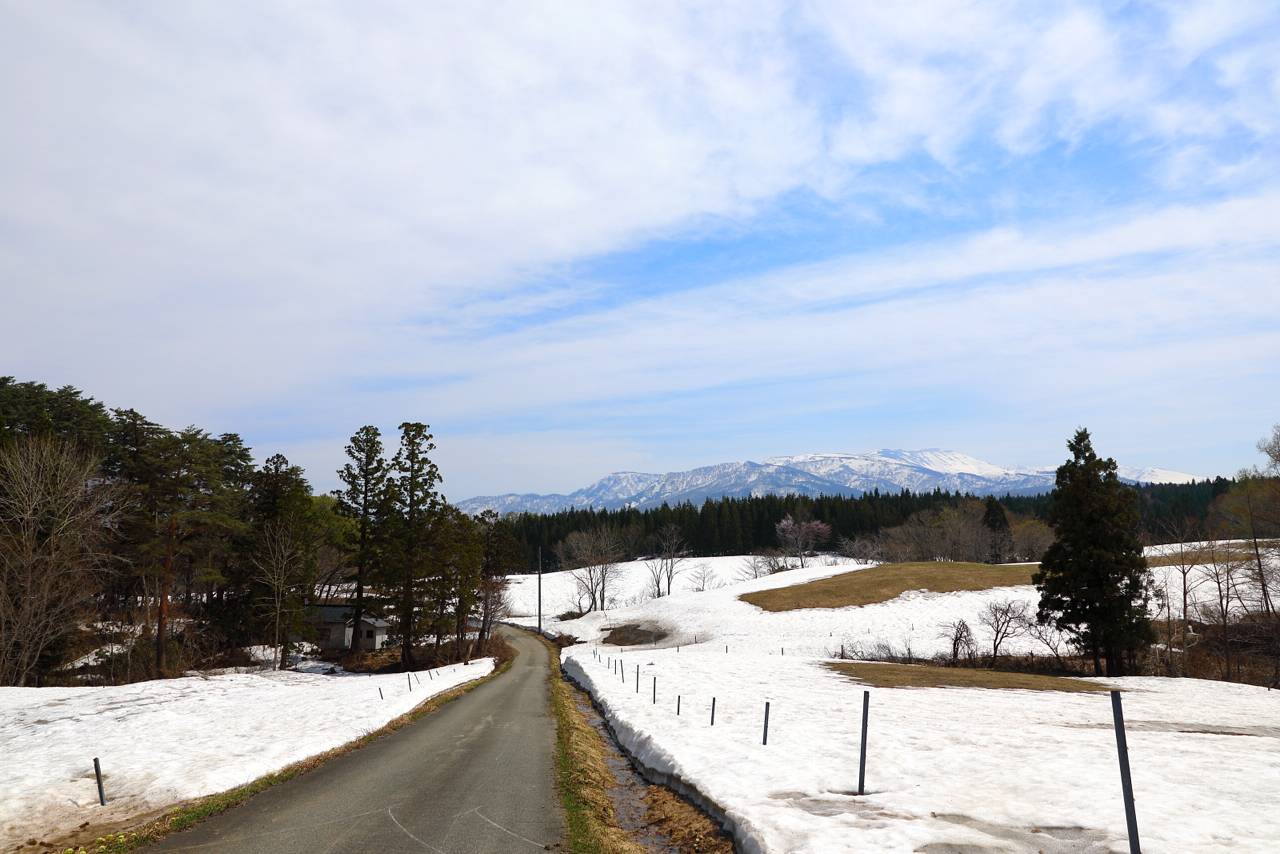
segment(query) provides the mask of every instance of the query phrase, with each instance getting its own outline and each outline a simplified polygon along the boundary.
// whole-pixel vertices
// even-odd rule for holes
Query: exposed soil
[[[664,629],[636,624],[626,624],[611,628],[608,633],[603,639],[603,643],[616,646],[635,646],[658,643],[668,637],[669,633]]]

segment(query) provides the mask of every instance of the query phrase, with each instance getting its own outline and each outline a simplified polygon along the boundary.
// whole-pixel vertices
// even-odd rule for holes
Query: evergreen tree
[[[1135,491],[1118,480],[1115,460],[1097,458],[1088,431],[1081,428],[1067,445],[1073,457],[1058,468],[1047,515],[1056,535],[1032,579],[1040,592],[1039,621],[1052,623],[1092,657],[1096,674],[1102,675],[1101,657],[1106,656],[1106,675],[1123,675],[1132,663],[1135,653],[1154,638],[1146,610],[1151,594],[1151,580],[1138,535],[1138,512]]]
[[[400,446],[392,462],[395,488],[391,492],[399,518],[394,582],[399,589],[397,599],[398,632],[401,644],[401,663],[407,670],[414,666],[413,645],[422,632],[417,622],[417,613],[423,594],[423,583],[429,573],[431,535],[442,504],[437,488],[441,479],[437,466],[428,456],[436,447],[427,424],[406,421],[400,425],[401,435]]]
[[[367,425],[358,429],[346,447],[346,454],[352,460],[337,472],[345,488],[335,492],[341,513],[356,521],[356,551],[355,602],[353,612],[352,652],[360,652],[362,635],[361,624],[365,612],[364,585],[367,578],[374,547],[373,540],[376,508],[388,475],[380,433],[376,427]]]
[[[990,496],[986,499],[982,523],[990,538],[990,552],[988,563],[994,564],[1003,562],[1012,549],[1013,541],[1010,525],[1004,509],[994,496]]]

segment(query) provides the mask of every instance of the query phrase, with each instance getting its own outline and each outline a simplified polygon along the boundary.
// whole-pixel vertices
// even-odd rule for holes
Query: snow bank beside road
[[[83,688],[0,688],[0,850],[35,837],[54,837],[90,820],[94,824],[121,819],[180,801],[233,788],[292,763],[342,745],[380,727],[434,695],[492,672],[492,659],[417,673],[411,689],[405,674],[367,675],[329,675],[281,671],[161,680],[111,687]],[[98,807],[92,761],[94,755],[102,760],[108,804]]]
[[[862,686],[828,671],[817,661],[701,646],[621,653],[625,682],[584,645],[564,651],[564,670],[592,692],[625,748],[651,769],[680,778],[717,804],[735,824],[745,850],[768,852],[917,851],[928,844],[943,850],[1098,852],[1128,850],[1108,695],[955,688],[872,689],[866,797],[856,797]],[[1280,796],[1280,694],[1256,687],[1194,680],[1130,678],[1099,681],[1123,688],[1138,815],[1144,850],[1151,852],[1273,852],[1280,837],[1280,815],[1272,808]],[[761,745],[764,701],[771,701],[769,745]],[[717,698],[715,727],[708,726],[712,696]],[[600,647],[601,656],[619,658],[615,648]],[[652,703],[652,678],[657,677],[657,703]]]

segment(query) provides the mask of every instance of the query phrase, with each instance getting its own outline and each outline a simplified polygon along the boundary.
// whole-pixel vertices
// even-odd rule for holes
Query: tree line
[[[307,606],[326,601],[353,601],[352,651],[360,653],[362,615],[387,615],[403,666],[414,666],[420,657],[465,659],[486,637],[501,608],[504,576],[520,563],[519,546],[509,527],[492,513],[475,519],[450,506],[439,494],[440,474],[430,456],[436,448],[426,423],[401,423],[394,455],[386,456],[377,427],[361,427],[346,448],[349,461],[338,473],[344,488],[331,495],[315,495],[301,468],[276,453],[257,466],[239,434],[165,428],[132,409],[109,409],[71,386],[57,389],[0,376],[0,684],[40,684],[88,649],[99,649],[95,663],[110,682],[161,677],[198,665],[235,660],[235,650],[270,642],[283,662],[292,639],[308,637]]]
[[[778,495],[709,499],[697,506],[687,502],[670,507],[606,509],[574,508],[546,514],[520,513],[504,516],[519,542],[525,572],[535,572],[540,560],[544,570],[561,568],[557,547],[571,534],[606,528],[615,532],[623,560],[651,555],[660,532],[675,525],[691,555],[700,557],[782,550],[777,526],[785,518],[820,521],[832,529],[829,546],[835,547],[843,541],[868,544],[888,531],[909,524],[933,529],[970,527],[989,512],[989,501],[967,494],[940,490],[925,492],[881,492],[877,490],[858,496],[822,496]],[[1172,529],[1189,519],[1208,524],[1215,501],[1236,486],[1236,480],[1222,477],[1189,484],[1145,484],[1134,487],[1139,534],[1147,545],[1171,542]],[[1016,545],[1008,549],[1009,559],[1037,559],[1045,547],[1050,498],[1047,494],[1030,496],[1005,495],[997,500],[1007,516]],[[900,555],[904,549],[893,547],[890,552]],[[956,558],[986,560],[985,556]]]

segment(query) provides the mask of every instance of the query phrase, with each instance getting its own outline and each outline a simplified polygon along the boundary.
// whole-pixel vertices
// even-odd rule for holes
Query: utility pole
[[[539,545],[538,550],[538,564],[537,601],[538,629],[540,635],[542,632],[542,569],[541,548]]]

